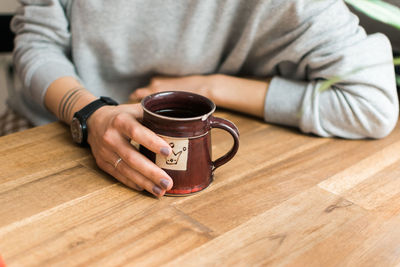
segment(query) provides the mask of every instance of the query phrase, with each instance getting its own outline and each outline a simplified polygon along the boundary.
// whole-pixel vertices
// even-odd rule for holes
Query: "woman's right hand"
[[[173,182],[170,176],[164,171],[140,153],[130,142],[132,140],[137,143],[156,153],[166,156],[171,153],[171,148],[164,140],[139,122],[142,116],[143,112],[140,104],[126,104],[117,106],[104,106],[93,113],[87,121],[88,129],[88,140],[93,154],[99,167],[126,185],[140,191],[144,189],[158,197],[163,196],[167,190],[172,188]]]

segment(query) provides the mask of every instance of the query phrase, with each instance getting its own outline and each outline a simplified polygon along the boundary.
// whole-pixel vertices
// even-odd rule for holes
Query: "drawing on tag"
[[[166,160],[166,164],[171,165],[177,165],[179,160],[182,153],[183,152],[188,148],[184,147],[178,152],[177,153],[174,149],[175,145],[174,142],[169,143],[169,144],[172,149],[172,155],[168,158]]]
[[[167,157],[163,156],[159,154],[156,155],[156,165],[164,169],[175,170],[183,170],[183,171],[187,169],[187,164],[188,150],[189,140],[182,138],[174,138],[170,137],[162,136],[163,139],[168,142],[168,143],[172,149],[172,153]]]

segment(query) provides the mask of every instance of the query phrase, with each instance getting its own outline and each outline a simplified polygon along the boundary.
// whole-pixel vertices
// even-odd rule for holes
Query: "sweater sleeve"
[[[66,13],[66,1],[58,0],[20,0],[21,5],[16,14],[11,22],[11,28],[16,35],[14,53],[14,63],[19,76],[23,85],[23,93],[27,99],[31,99],[44,110],[44,97],[47,89],[52,82],[57,79],[64,76],[70,76],[78,78],[73,65],[70,60],[70,48],[71,36],[69,30],[69,24]]]
[[[296,5],[297,28],[284,37],[289,40],[284,52],[293,62],[276,62],[279,75],[273,78],[266,96],[264,119],[269,122],[299,127],[303,132],[316,134],[324,137],[335,136],[349,138],[383,138],[393,130],[398,118],[398,103],[391,46],[386,36],[379,34],[367,36],[364,30],[358,26],[358,18],[350,12],[343,1],[298,1]],[[344,79],[325,91],[320,91],[321,85],[325,80],[340,74]],[[317,12],[310,14],[309,10],[318,10],[307,5],[316,2],[330,2],[330,4]],[[351,74],[356,68],[361,70]]]

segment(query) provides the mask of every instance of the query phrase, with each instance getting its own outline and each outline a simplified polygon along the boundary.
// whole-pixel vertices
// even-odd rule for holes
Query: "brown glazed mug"
[[[208,187],[213,179],[213,173],[215,169],[229,161],[236,153],[239,147],[239,132],[236,126],[230,121],[212,116],[216,108],[215,104],[209,99],[203,96],[192,93],[179,91],[171,91],[153,94],[146,97],[142,100],[141,104],[144,110],[142,123],[169,143],[172,149],[171,155],[167,157],[154,153],[140,145],[140,152],[155,163],[169,174],[173,180],[173,187],[165,194],[175,196],[191,194],[202,190]],[[213,128],[219,128],[227,131],[232,135],[234,142],[232,148],[223,156],[212,162],[211,136],[210,131]]]

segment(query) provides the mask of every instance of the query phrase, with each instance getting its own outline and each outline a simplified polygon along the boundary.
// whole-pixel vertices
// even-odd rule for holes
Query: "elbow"
[[[397,123],[397,116],[392,116],[394,117],[383,120],[378,123],[377,124],[374,130],[370,132],[370,138],[379,139],[383,138],[387,136],[392,132],[395,127]]]
[[[387,136],[392,132],[396,125],[398,120],[399,108],[397,98],[394,102],[389,105],[385,105],[380,112],[375,112],[376,115],[370,120],[366,124],[364,128],[366,136],[367,137],[375,139],[379,139],[383,138]]]
[[[356,97],[352,94],[337,90],[335,92],[336,99],[332,97],[333,91],[325,93],[325,100],[330,99],[322,106],[333,106],[332,103],[341,103],[335,107],[334,113],[331,109],[323,109],[322,117],[327,120],[319,120],[326,136],[337,136],[352,139],[365,139],[363,138],[380,139],[389,135],[396,126],[399,114],[399,104],[396,90],[391,90],[390,93],[376,93],[376,90],[367,90],[373,87],[364,87],[363,93],[370,92],[360,97]],[[338,102],[338,99],[343,100]],[[329,98],[329,93],[331,93]]]

